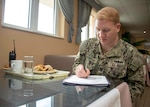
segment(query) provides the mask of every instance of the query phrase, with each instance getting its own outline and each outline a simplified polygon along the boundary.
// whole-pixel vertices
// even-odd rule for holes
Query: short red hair
[[[109,20],[115,23],[120,23],[120,19],[118,11],[114,8],[110,7],[105,7],[103,8],[97,12],[96,19],[101,20],[105,20],[103,19]]]

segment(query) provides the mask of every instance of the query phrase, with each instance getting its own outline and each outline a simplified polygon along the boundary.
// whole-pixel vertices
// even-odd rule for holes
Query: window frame
[[[5,0],[2,0],[2,19],[1,23],[2,27],[10,28],[12,29],[24,31],[38,34],[49,36],[60,38],[64,38],[64,36],[62,36],[63,34],[59,32],[58,28],[59,29],[63,29],[58,27],[62,27],[58,25],[58,24],[60,20],[58,20],[59,15],[60,16],[62,17],[62,14],[60,9],[59,8],[58,4],[58,0],[54,0],[55,4],[54,5],[55,14],[52,16],[56,17],[54,21],[56,21],[54,25],[53,26],[55,27],[54,30],[55,33],[54,34],[40,31],[38,31],[38,18],[34,18],[37,17],[38,17],[38,6],[36,5],[39,5],[39,0],[29,0],[29,2],[33,2],[35,3],[31,3],[29,4],[33,6],[32,9],[30,8],[29,16],[30,18],[28,24],[28,28],[26,28],[10,24],[6,23],[4,23],[4,18],[5,4]],[[62,18],[61,20],[61,24],[63,20],[63,24],[65,22],[65,18]]]

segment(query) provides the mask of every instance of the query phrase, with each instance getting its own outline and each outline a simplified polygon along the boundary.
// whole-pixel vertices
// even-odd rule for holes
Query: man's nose
[[[98,36],[104,37],[105,35],[105,33],[101,30],[99,31],[98,32]]]

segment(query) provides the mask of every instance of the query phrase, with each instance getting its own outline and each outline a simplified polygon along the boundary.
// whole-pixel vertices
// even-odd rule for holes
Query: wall
[[[150,47],[146,47],[145,48],[144,43],[142,43],[141,46],[137,46],[138,49],[141,49],[149,51],[150,54]],[[139,38],[134,38],[135,43],[136,42],[140,41],[145,40],[145,37],[137,37]]]
[[[65,22],[65,26],[64,39],[47,36],[42,35],[34,33],[17,30],[13,29],[5,28],[1,26],[0,27],[0,69],[2,69],[4,65],[8,65],[9,55],[9,51],[13,50],[13,41],[14,39],[16,43],[16,47],[17,59],[23,59],[23,56],[26,55],[32,55],[34,56],[35,64],[41,64],[43,63],[44,55],[48,54],[52,54],[61,55],[59,54],[66,55],[73,55],[77,54],[78,49],[78,45],[75,44],[75,37],[76,33],[75,32],[73,36],[73,40],[72,43],[68,43],[67,40],[68,33],[67,28],[68,30],[68,26],[67,22]],[[0,0],[0,22],[1,24],[2,12],[2,0]],[[74,18],[74,31],[76,32],[76,26],[77,18]],[[77,16],[77,10],[74,9],[75,16]],[[77,1],[75,1],[75,7],[77,7]]]
[[[142,37],[136,37],[136,35],[133,36],[131,35],[130,41],[131,41],[131,43],[134,43],[134,42],[139,42],[139,41],[142,41],[145,40],[145,36]],[[146,47],[144,46],[144,43],[141,43],[141,45],[140,46],[136,46],[137,49],[142,49],[142,50],[146,50],[149,51],[150,54],[150,47]],[[121,28],[119,33],[120,39],[122,34],[124,34],[125,32],[128,32],[128,31],[126,31],[126,29],[124,27],[121,26]],[[136,37],[136,38],[135,37]]]

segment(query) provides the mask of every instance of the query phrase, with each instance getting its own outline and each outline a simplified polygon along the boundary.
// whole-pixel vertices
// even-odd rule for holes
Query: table
[[[6,74],[1,70],[0,71],[0,107],[84,107],[95,101],[95,100],[99,98],[112,89],[119,84],[113,84],[108,87],[101,87],[85,86],[63,85],[62,83],[63,77],[51,79],[41,80],[31,80],[19,78]],[[25,96],[24,93],[25,89],[24,87],[25,83],[26,85],[30,85],[32,86],[32,90],[31,91],[32,95],[30,96]],[[82,91],[80,90],[83,89]]]

